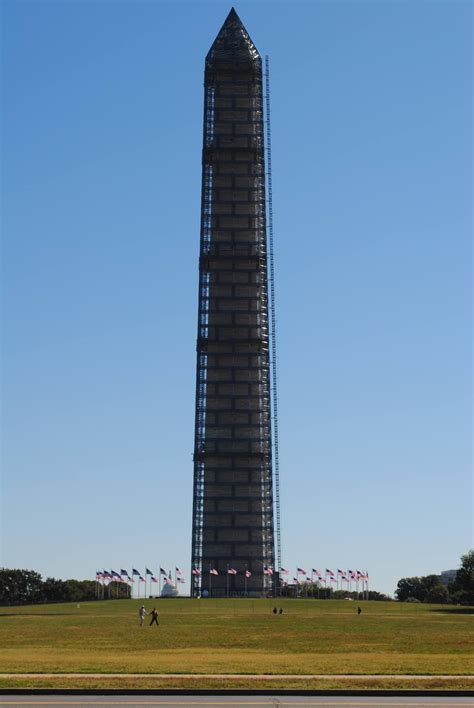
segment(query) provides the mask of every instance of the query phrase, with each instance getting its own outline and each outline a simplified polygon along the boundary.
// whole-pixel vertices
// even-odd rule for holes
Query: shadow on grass
[[[71,615],[80,615],[80,612],[0,612],[0,617],[71,617]]]
[[[431,612],[447,614],[456,614],[469,615],[474,614],[474,607],[458,607],[454,608],[446,607],[447,608],[429,610]]]

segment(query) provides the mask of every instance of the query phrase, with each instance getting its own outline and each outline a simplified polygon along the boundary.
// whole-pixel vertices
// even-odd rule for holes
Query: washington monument
[[[275,577],[272,573],[275,561],[273,503],[268,289],[262,59],[236,12],[232,8],[205,59],[202,171],[202,202],[200,239],[193,508],[191,594],[198,595],[207,591],[215,598],[231,594],[260,596],[270,592]]]

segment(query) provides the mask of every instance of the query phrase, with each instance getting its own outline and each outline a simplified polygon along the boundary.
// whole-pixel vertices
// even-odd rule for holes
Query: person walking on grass
[[[142,605],[139,609],[139,614],[140,626],[143,626],[145,617],[148,613],[147,613],[144,605]]]
[[[158,612],[155,607],[153,609],[150,614],[151,614],[152,620],[151,618],[150,626],[155,623],[158,627],[159,623],[158,622]]]

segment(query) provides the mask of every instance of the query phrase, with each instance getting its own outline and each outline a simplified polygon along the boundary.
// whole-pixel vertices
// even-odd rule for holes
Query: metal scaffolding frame
[[[264,595],[272,591],[275,578],[264,569],[273,568],[275,560],[272,437],[268,271],[262,65],[261,58],[236,13],[232,9],[206,58],[203,154],[196,387],[191,593],[195,596],[212,587],[212,595]],[[228,568],[237,570],[237,574],[228,575]],[[218,576],[209,574],[210,569],[217,570]]]
[[[270,66],[268,54],[265,58],[265,115],[266,137],[266,164],[268,215],[267,221],[268,237],[269,284],[270,324],[271,358],[271,398],[273,433],[273,468],[276,533],[276,565],[279,574],[281,569],[281,522],[280,499],[279,462],[279,432],[278,409],[277,362],[276,308],[275,284],[274,249],[273,211],[272,165],[271,146],[271,121],[270,98]]]

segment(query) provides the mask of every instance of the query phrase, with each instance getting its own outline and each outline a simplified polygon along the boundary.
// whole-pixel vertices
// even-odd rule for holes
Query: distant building
[[[452,569],[450,570],[446,570],[441,572],[439,576],[440,581],[443,585],[447,586],[447,585],[455,580],[457,573],[457,569]]]
[[[165,598],[166,597],[177,597],[179,594],[179,592],[175,585],[171,582],[166,582],[163,587],[161,593],[161,597]]]

